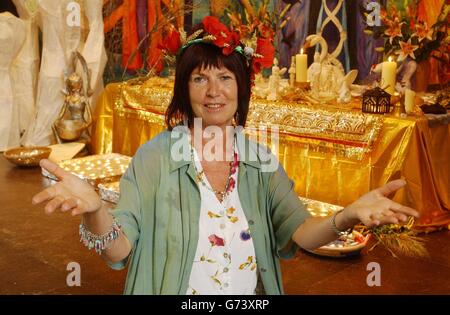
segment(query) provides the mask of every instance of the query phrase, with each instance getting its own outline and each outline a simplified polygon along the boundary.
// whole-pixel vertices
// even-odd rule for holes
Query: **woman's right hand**
[[[71,211],[72,215],[76,215],[95,212],[99,210],[102,205],[101,199],[92,186],[88,183],[69,172],[65,171],[56,164],[46,159],[40,160],[40,166],[57,177],[59,181],[55,184],[36,194],[32,199],[33,204],[40,204],[46,202],[45,211],[49,214],[60,208],[64,212]]]

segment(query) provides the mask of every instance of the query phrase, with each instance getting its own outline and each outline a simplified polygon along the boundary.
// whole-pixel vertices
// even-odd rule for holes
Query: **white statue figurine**
[[[312,92],[316,97],[331,99],[339,95],[339,90],[344,78],[344,70],[342,65],[333,55],[328,53],[328,46],[324,38],[318,34],[314,34],[308,36],[305,40],[304,48],[306,49],[319,44],[321,48],[321,52],[319,56],[315,55],[314,67],[308,69],[308,76],[310,79]]]
[[[269,100],[273,101],[278,99],[278,97],[280,90],[281,85],[280,87],[281,76],[285,73],[287,69],[286,68],[280,69],[278,66],[278,61],[275,57],[274,62],[274,64],[272,68],[272,73],[269,79],[268,93],[267,100]]]
[[[359,86],[352,84],[357,77],[358,71],[356,70],[352,70],[345,76],[343,65],[335,58],[336,52],[329,54],[328,51],[328,46],[324,38],[318,34],[314,34],[306,37],[304,48],[308,48],[319,44],[321,48],[320,55],[317,51],[314,56],[314,62],[308,69],[308,79],[311,83],[311,91],[313,96],[323,100],[329,100],[337,98],[339,102],[346,102],[350,101],[353,90],[360,90]]]
[[[315,52],[314,57],[314,61],[310,66],[308,69],[307,74],[308,80],[310,83],[312,88],[317,88],[319,82],[321,70],[320,55],[318,52]]]
[[[267,94],[267,81],[266,83],[261,73],[259,73],[255,75],[254,86],[252,89],[252,94],[260,98],[266,98]]]
[[[356,78],[358,74],[358,70],[352,70],[347,73],[347,74],[343,79],[337,100],[340,103],[346,103],[350,102],[351,98],[351,90],[352,84]]]

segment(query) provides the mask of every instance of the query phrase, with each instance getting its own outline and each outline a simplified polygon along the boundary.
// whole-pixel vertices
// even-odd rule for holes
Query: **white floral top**
[[[230,172],[231,176],[227,194],[221,203],[211,188],[206,176],[202,175],[203,185],[200,178],[197,182],[200,190],[201,202],[199,225],[199,237],[197,248],[188,286],[187,294],[217,295],[222,294],[232,295],[255,294],[257,282],[257,268],[254,245],[250,234],[247,220],[243,211],[236,186],[238,173],[237,152],[235,152],[235,162]],[[194,160],[198,174],[203,174],[198,157],[194,149]]]

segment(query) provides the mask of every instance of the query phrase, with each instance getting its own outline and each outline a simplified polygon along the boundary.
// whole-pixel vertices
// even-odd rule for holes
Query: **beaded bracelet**
[[[342,209],[336,212],[335,212],[331,218],[331,226],[333,230],[336,234],[336,235],[340,237],[341,236],[348,234],[348,233],[350,229],[342,230],[341,230],[337,228],[335,220],[337,215],[344,210]]]
[[[103,251],[109,247],[111,243],[119,237],[119,233],[121,229],[121,226],[115,218],[113,218],[113,223],[110,230],[106,233],[102,235],[97,235],[92,233],[86,229],[85,225],[82,222],[79,227],[80,242],[81,242],[90,250],[95,247],[95,251],[100,255]]]

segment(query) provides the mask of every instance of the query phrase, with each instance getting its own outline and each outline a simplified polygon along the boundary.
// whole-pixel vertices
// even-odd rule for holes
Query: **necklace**
[[[235,141],[233,141],[233,161],[229,163],[230,168],[229,173],[225,187],[223,191],[219,191],[214,189],[206,183],[204,170],[199,171],[195,163],[194,152],[194,147],[191,142],[191,160],[195,170],[196,174],[196,182],[199,183],[206,188],[214,193],[218,198],[221,203],[225,198],[233,189],[235,185],[235,181],[233,177],[239,164],[238,159],[238,155],[235,149]]]

